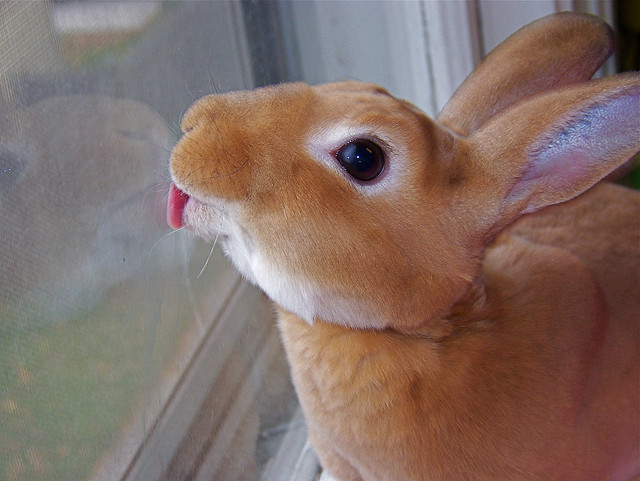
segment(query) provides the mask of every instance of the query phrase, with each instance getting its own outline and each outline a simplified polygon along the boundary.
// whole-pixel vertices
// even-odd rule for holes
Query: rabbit
[[[602,179],[640,151],[640,75],[631,73],[589,80],[612,51],[612,32],[604,22],[588,15],[565,13],[543,18],[519,30],[487,56],[456,91],[435,120],[377,85],[354,81],[312,86],[296,83],[208,96],[197,101],[182,118],[183,135],[172,152],[167,218],[170,225],[219,242],[239,271],[274,301],[294,384],[308,425],[310,439],[325,470],[341,481],[524,481],[624,481],[639,477],[639,306],[640,194]]]
[[[0,312],[4,325],[48,325],[65,322],[90,310],[109,288],[139,273],[143,267],[151,267],[149,253],[154,243],[167,230],[162,169],[166,173],[170,151],[175,143],[175,136],[164,120],[149,107],[137,101],[92,95],[51,96],[32,105],[4,111],[0,119],[0,214],[6,234],[2,236],[0,272]],[[134,232],[128,227],[134,222],[139,228]]]

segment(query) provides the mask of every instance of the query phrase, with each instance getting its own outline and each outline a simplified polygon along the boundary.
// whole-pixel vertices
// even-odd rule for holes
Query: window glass
[[[255,479],[277,455],[297,408],[269,302],[260,293],[244,284],[216,247],[167,228],[165,218],[169,154],[179,135],[179,117],[197,97],[210,93],[252,87],[257,77],[241,4],[234,2],[46,2],[0,1],[0,343],[0,480],[192,479],[196,472],[214,479]]]

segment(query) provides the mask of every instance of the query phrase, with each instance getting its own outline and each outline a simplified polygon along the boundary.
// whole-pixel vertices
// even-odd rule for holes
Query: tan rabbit
[[[168,222],[210,239],[217,237],[239,270],[264,290],[279,307],[280,325],[294,380],[313,443],[325,468],[340,480],[613,481],[639,479],[639,306],[640,194],[600,180],[640,150],[640,76],[629,74],[588,81],[612,50],[610,30],[590,15],[560,14],[532,23],[504,42],[465,81],[435,121],[377,86],[355,82],[315,86],[294,84],[206,97],[189,109],[182,122],[184,135],[172,153]]]

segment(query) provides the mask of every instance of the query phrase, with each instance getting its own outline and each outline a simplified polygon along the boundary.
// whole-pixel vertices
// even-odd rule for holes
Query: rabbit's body
[[[172,154],[168,221],[210,239],[218,238],[238,269],[278,304],[283,338],[313,442],[324,466],[342,481],[559,480],[626,481],[639,474],[638,326],[639,196],[637,192],[598,182],[640,150],[640,80],[637,73],[587,81],[611,51],[611,35],[599,20],[579,15],[561,15],[541,20],[515,34],[484,61],[454,95],[435,121],[375,85],[351,82],[312,87],[299,83],[203,98],[182,119],[184,135]],[[535,67],[563,54],[562,68],[546,69],[537,79]],[[527,63],[513,54],[525,50],[529,56]]]
[[[322,323],[311,326],[290,313],[282,312],[280,324],[297,389],[306,413],[313,442],[327,468],[341,480],[471,480],[475,481],[558,480],[628,480],[637,472],[640,429],[638,419],[638,334],[639,197],[636,193],[614,185],[601,185],[571,202],[525,217],[500,235],[487,250],[479,283],[453,312],[439,333],[418,331],[410,335],[356,330]],[[626,230],[634,241],[620,246],[619,238]],[[567,225],[574,225],[572,238],[567,239]],[[620,278],[631,280],[621,287]]]

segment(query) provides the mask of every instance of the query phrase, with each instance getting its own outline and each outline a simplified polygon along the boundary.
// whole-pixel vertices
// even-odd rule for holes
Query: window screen
[[[217,248],[166,228],[164,206],[169,181],[168,156],[179,135],[180,116],[198,96],[277,81],[278,69],[260,67],[263,38],[276,38],[278,17],[272,8],[267,22],[252,5],[233,2],[134,2],[0,1],[0,348],[0,480],[209,479],[257,479],[299,459],[286,454],[303,449],[306,437],[297,408],[270,304],[259,292],[243,284]],[[311,456],[308,471],[316,469]]]

